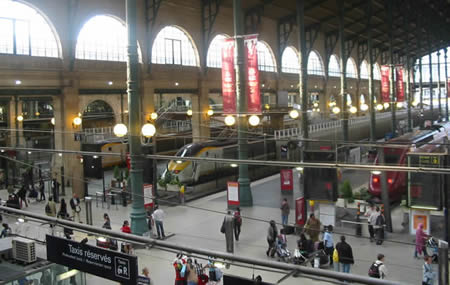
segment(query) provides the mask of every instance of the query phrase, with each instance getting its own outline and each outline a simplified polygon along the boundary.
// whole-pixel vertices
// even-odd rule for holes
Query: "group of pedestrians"
[[[381,245],[383,243],[384,237],[384,232],[385,220],[384,213],[380,211],[379,207],[372,204],[371,204],[364,215],[369,218],[368,219],[368,227],[370,238],[370,242],[374,242],[375,241],[377,245]]]

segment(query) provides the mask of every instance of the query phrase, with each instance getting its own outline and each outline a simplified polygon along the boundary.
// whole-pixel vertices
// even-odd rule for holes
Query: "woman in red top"
[[[122,232],[125,233],[130,233],[131,235],[131,228],[129,226],[129,222],[126,220],[125,220],[121,229]],[[122,252],[129,254],[131,254],[131,244],[126,243],[122,243]]]

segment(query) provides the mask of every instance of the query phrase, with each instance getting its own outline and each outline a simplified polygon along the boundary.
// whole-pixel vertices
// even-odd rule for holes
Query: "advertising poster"
[[[152,184],[145,184],[143,185],[144,193],[144,207],[153,207],[153,188]]]
[[[284,191],[293,191],[293,173],[292,169],[282,169],[280,172],[280,176],[281,190]]]
[[[247,97],[248,113],[253,114],[261,114],[261,106],[260,93],[259,80],[258,59],[257,44],[258,40],[256,35],[254,36],[250,36],[245,38],[245,50],[247,62],[247,89],[246,87]]]
[[[235,93],[236,89],[236,85],[234,65],[234,39],[230,38],[231,39],[225,39],[222,49],[222,84],[223,106],[223,114],[236,114],[236,97]]]
[[[404,102],[405,100],[404,86],[403,73],[403,68],[402,66],[398,66],[395,68],[396,76],[396,86],[397,102]]]
[[[59,264],[107,279],[113,281],[120,282],[121,284],[134,285],[137,283],[138,270],[137,257],[85,244],[53,236],[46,235],[47,256],[47,260]]]
[[[228,206],[229,205],[239,206],[240,202],[239,197],[239,186],[238,182],[228,182],[227,185]]]
[[[296,224],[300,226],[303,226],[306,222],[306,216],[305,199],[304,197],[300,197],[295,200],[295,206],[296,220]]]
[[[390,84],[389,78],[389,74],[390,70],[389,66],[384,65],[382,66],[381,67],[381,92],[382,102],[385,103],[387,102],[388,104],[390,101],[389,83]]]

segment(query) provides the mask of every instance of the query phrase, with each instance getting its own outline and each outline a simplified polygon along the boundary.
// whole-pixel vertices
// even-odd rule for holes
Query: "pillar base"
[[[148,231],[148,226],[146,217],[147,217],[145,210],[142,208],[140,209],[132,208],[132,211],[130,215],[131,221],[131,230],[133,234],[142,236],[144,233]]]
[[[253,201],[252,194],[250,186],[250,180],[247,178],[238,178],[240,198],[239,196],[240,202],[240,206],[246,207],[250,207],[253,206]]]

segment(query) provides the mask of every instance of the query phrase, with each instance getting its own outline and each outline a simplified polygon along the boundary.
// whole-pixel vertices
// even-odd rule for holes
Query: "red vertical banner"
[[[447,95],[449,99],[450,97],[450,77],[448,78],[447,79]]]
[[[292,169],[282,169],[280,172],[280,176],[281,190],[284,191],[293,191],[293,173]]]
[[[245,54],[247,62],[247,87],[246,85],[248,113],[253,114],[261,114],[261,101],[260,96],[259,77],[258,62],[257,41],[257,36],[250,36],[245,38]]]
[[[404,86],[403,75],[403,68],[402,66],[398,66],[395,68],[396,76],[396,86],[397,102],[404,102],[405,100]]]
[[[234,51],[235,43],[234,39],[230,38],[231,39],[225,39],[222,49],[222,85],[223,107],[223,114],[236,114],[236,85],[234,65]]]
[[[295,200],[295,208],[296,216],[295,220],[297,225],[303,226],[306,222],[306,212],[305,201],[304,197],[300,197]]]
[[[382,102],[390,102],[390,101],[389,82],[390,84],[389,77],[390,70],[389,66],[384,65],[382,66],[381,67],[381,92]]]

